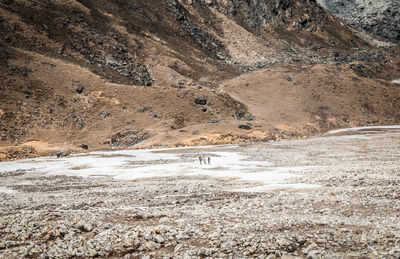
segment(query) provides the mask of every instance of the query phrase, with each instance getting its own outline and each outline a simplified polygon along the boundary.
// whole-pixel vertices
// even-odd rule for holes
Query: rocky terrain
[[[251,142],[309,135],[335,128],[363,125],[396,124],[400,119],[399,92],[397,81],[400,77],[398,46],[376,44],[376,40],[350,26],[313,1],[268,0],[247,2],[214,0],[116,1],[80,0],[52,1],[2,0],[0,4],[0,75],[0,161],[51,154],[61,151],[77,152],[102,149],[194,145]],[[256,96],[257,91],[264,93]]]
[[[392,42],[398,45],[400,42],[400,3],[395,0],[389,0],[369,1],[365,0],[347,1],[317,0],[317,2],[339,17],[343,18],[346,22],[359,28],[366,32],[377,36],[381,39]]]
[[[181,159],[175,161],[165,160],[137,161],[135,165],[139,168],[155,164],[167,166],[189,162],[198,167],[199,173],[194,174],[180,170],[181,175],[146,178],[134,181],[118,180],[108,176],[96,176],[85,178],[64,175],[62,170],[56,174],[43,173],[48,169],[10,171],[0,174],[0,258],[20,258],[24,256],[34,258],[98,257],[117,258],[199,258],[207,257],[234,258],[400,258],[399,200],[400,194],[399,155],[400,141],[398,129],[382,131],[367,129],[349,135],[338,131],[339,136],[316,137],[298,140],[288,140],[252,145],[213,147],[194,149],[169,149],[161,152],[177,154]],[[298,177],[286,180],[283,185],[268,185],[263,189],[237,190],[257,186],[254,182],[240,181],[227,177],[219,177],[218,170],[213,177],[201,175],[197,157],[200,153],[206,155],[216,151],[235,152],[248,156],[244,161],[233,161],[245,164],[247,159],[260,165],[259,175],[268,174],[267,167],[302,167]],[[75,168],[77,174],[85,168]],[[72,162],[80,156],[66,160]],[[212,162],[216,163],[216,157],[212,157]],[[306,189],[307,184],[315,187]]]
[[[399,1],[261,0],[152,0],[140,1],[116,0],[0,0],[0,185],[0,258],[162,258],[299,258],[400,258],[400,221],[399,128],[370,128],[321,135],[332,129],[358,126],[400,124],[400,90]],[[235,145],[151,150],[155,148],[227,144]],[[198,154],[211,157],[212,165],[199,165]],[[125,151],[81,154],[90,151],[112,149]],[[48,155],[35,160],[17,160]]]

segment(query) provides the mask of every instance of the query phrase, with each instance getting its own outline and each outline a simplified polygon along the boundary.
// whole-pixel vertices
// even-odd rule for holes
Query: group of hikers
[[[199,161],[201,166],[202,162],[205,166],[208,162],[209,166],[211,164],[210,159],[210,157],[207,157],[207,161],[205,157],[199,156]]]

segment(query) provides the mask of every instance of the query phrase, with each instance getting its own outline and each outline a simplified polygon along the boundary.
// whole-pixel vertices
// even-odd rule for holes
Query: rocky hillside
[[[400,44],[400,2],[396,0],[381,0],[377,1],[363,0],[348,0],[344,1],[326,0],[317,0],[317,2],[339,17],[344,19],[346,22],[359,28],[366,32],[377,36],[383,40],[392,42],[396,44]]]
[[[0,160],[53,153],[60,150],[83,151],[82,147],[91,149],[209,144],[255,141],[314,134],[331,128],[363,124],[394,123],[400,120],[399,89],[389,82],[400,77],[398,48],[384,49],[376,47],[366,38],[311,0],[270,0],[248,1],[199,0],[130,1],[126,0],[45,0],[37,1],[15,0],[1,0],[0,5],[0,72],[3,79],[0,84]],[[268,79],[273,77],[268,90],[280,94],[271,99],[256,94]],[[347,100],[342,103],[322,97],[335,88]],[[288,81],[296,91],[283,91]],[[322,80],[328,70],[332,80]],[[251,107],[265,107],[262,111]],[[299,113],[302,117],[289,116]]]

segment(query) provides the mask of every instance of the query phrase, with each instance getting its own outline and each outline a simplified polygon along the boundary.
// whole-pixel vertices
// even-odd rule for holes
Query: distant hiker
[[[201,156],[199,156],[199,161],[201,166],[203,160]]]
[[[208,161],[209,166],[211,164],[210,161],[210,157],[208,157],[207,159]]]

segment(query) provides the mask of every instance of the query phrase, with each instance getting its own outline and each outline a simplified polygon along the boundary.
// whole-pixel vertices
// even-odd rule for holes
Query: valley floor
[[[400,255],[400,162],[400,127],[386,127],[334,132],[318,137],[253,144],[171,149],[98,152],[57,159],[48,157],[0,163],[0,258],[35,257],[45,258],[86,257],[166,258],[201,257],[282,257],[335,258],[339,257],[396,258]],[[198,156],[210,157],[211,164],[200,165]]]

